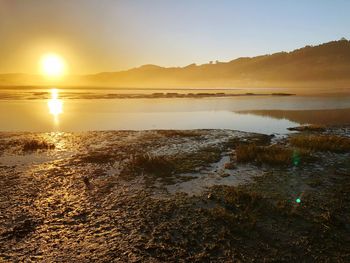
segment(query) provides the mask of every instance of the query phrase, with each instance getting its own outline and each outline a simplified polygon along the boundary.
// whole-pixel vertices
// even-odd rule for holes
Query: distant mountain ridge
[[[154,65],[144,65],[140,67],[124,71],[114,72],[109,72],[80,76],[72,76],[67,79],[67,83],[71,83],[79,85],[127,87],[235,87],[239,86],[246,87],[282,86],[290,87],[322,85],[340,85],[348,87],[350,83],[350,41],[343,39],[338,41],[334,41],[315,46],[308,46],[289,52],[282,52],[254,57],[243,57],[227,62],[219,62],[200,65],[192,64],[185,67],[171,67],[167,68]],[[0,76],[0,85],[11,79],[7,73],[7,78],[4,74]],[[10,81],[13,85],[15,81]]]

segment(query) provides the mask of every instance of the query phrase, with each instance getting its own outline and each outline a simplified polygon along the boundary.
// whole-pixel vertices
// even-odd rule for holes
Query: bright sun
[[[48,54],[46,54],[42,56],[41,61],[40,59],[41,70],[43,74],[49,77],[60,77],[64,74],[65,70],[65,64],[64,59],[60,56],[56,54],[52,53]]]

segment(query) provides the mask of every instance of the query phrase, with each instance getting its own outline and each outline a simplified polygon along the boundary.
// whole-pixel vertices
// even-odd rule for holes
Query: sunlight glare
[[[54,117],[55,123],[58,124],[58,115],[62,113],[63,111],[63,104],[62,100],[59,99],[58,94],[58,90],[56,89],[51,89],[51,98],[48,102],[49,111]]]
[[[40,59],[41,70],[44,75],[48,77],[60,77],[64,74],[65,68],[65,63],[62,57],[56,54],[52,53],[48,54],[46,54],[42,56],[41,61]]]

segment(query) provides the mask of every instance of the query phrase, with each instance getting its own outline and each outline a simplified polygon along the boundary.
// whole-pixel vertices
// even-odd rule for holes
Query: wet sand
[[[227,130],[194,130],[189,131],[115,131],[74,133],[0,133],[0,261],[9,262],[175,262],[188,261],[199,262],[306,261],[335,261],[346,262],[350,256],[350,200],[348,195],[350,170],[350,152],[313,152],[314,161],[297,166],[275,166],[235,162],[235,150],[237,145],[251,143],[266,145],[273,144],[288,145],[287,136],[278,137]],[[327,129],[324,133],[350,137],[349,127]]]

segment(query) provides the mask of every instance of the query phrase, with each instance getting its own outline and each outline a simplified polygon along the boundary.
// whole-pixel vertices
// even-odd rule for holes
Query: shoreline
[[[77,92],[70,92],[65,90],[65,91],[60,92],[60,99],[150,99],[173,98],[215,98],[236,97],[259,96],[294,96],[297,94],[287,93],[244,93],[234,94],[221,92],[209,93],[202,92],[196,93],[188,93],[166,92],[159,92],[148,94],[141,94],[105,93]],[[0,100],[23,99],[29,99],[33,100],[38,99],[51,99],[51,91],[46,92],[24,91],[22,93],[12,94],[0,94]]]

